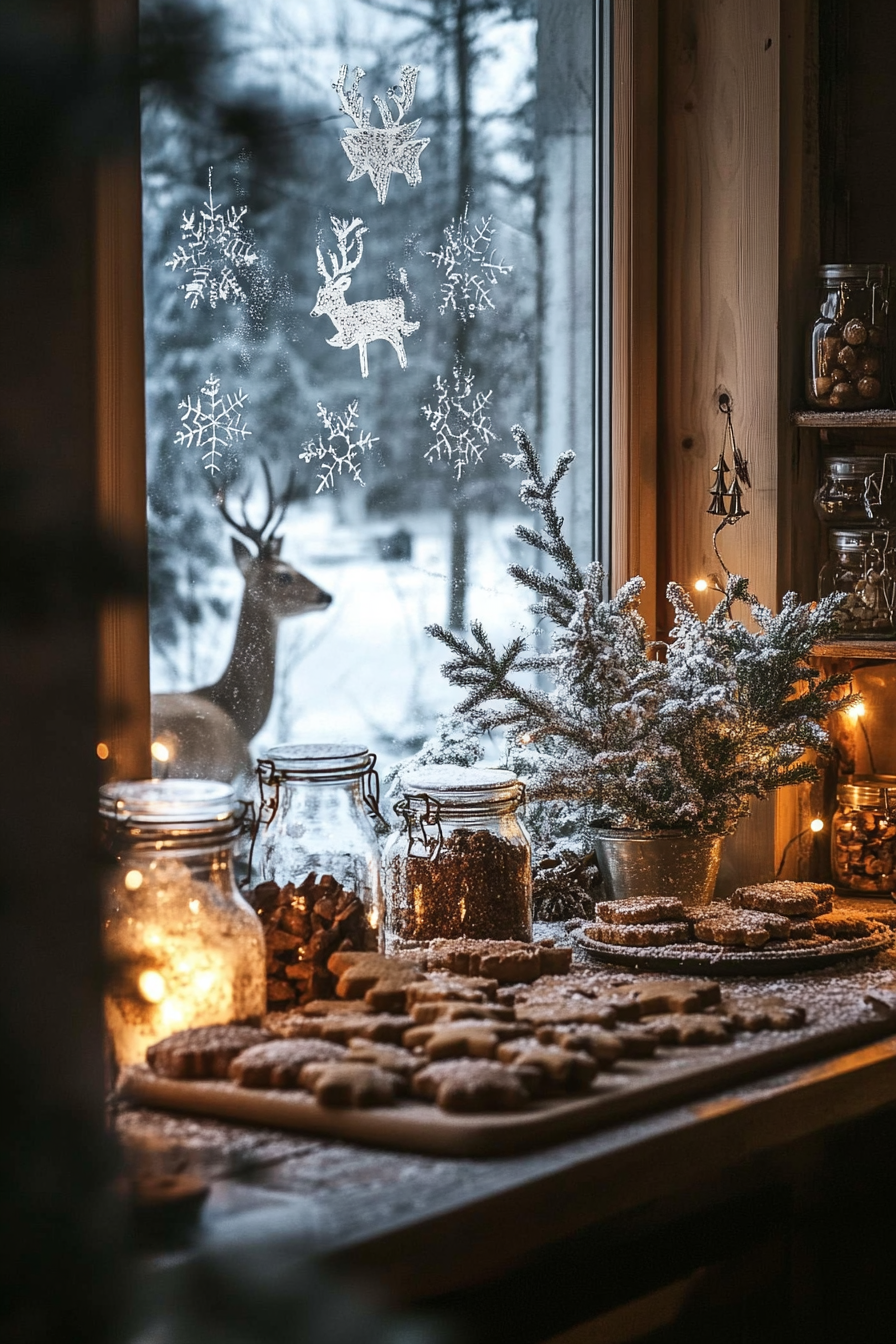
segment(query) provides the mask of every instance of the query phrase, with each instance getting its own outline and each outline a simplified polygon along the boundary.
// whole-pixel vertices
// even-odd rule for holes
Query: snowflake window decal
[[[373,100],[379,110],[383,125],[379,128],[370,126],[371,110],[365,109],[359,83],[366,73],[360,66],[354,70],[351,88],[344,88],[349,66],[342,65],[333,87],[339,96],[341,111],[354,122],[354,129],[345,128],[340,144],[353,167],[347,181],[353,182],[367,174],[374,187],[380,204],[385,204],[392,173],[402,173],[410,186],[417,186],[422,179],[419,161],[422,152],[430,142],[429,137],[417,140],[413,138],[421,123],[419,119],[405,123],[403,119],[413,103],[419,68],[409,65],[402,66],[399,86],[388,89],[387,96],[397,107],[397,116],[393,115],[386,101],[376,95]]]
[[[355,433],[358,427],[358,400],[354,399],[342,414],[329,411],[322,403],[317,402],[317,414],[323,425],[323,430],[318,432],[318,437],[305,443],[299,455],[300,460],[307,463],[315,460],[322,464],[316,494],[325,489],[334,489],[336,475],[342,475],[344,469],[358,485],[364,485],[361,475],[361,457],[379,439],[368,432]]]
[[[443,316],[450,309],[464,322],[474,319],[476,314],[495,307],[490,295],[502,276],[512,274],[513,267],[496,258],[492,241],[494,234],[491,217],[482,217],[479,224],[471,224],[468,217],[469,202],[462,215],[443,230],[446,240],[437,252],[425,252],[433,261],[437,269],[445,269],[439,313]]]
[[[206,298],[211,308],[216,308],[218,302],[245,302],[246,294],[237,273],[253,265],[258,259],[243,224],[248,208],[231,206],[224,210],[214,202],[212,183],[213,167],[208,168],[208,197],[200,208],[198,223],[195,210],[190,214],[183,212],[181,225],[182,243],[164,264],[175,273],[181,268],[192,277],[180,286],[191,309],[196,309]]]
[[[490,442],[497,441],[498,437],[491,427],[491,419],[488,413],[493,393],[474,392],[475,377],[471,370],[464,371],[458,362],[452,370],[453,385],[450,379],[438,376],[434,388],[434,404],[425,404],[421,410],[435,438],[424,455],[429,462],[441,461],[443,457],[451,464],[457,479],[461,479],[464,468],[481,462]]]
[[[175,443],[186,448],[200,447],[206,449],[201,456],[204,468],[214,474],[219,471],[224,449],[252,434],[242,420],[242,410],[249,396],[240,389],[234,394],[220,395],[220,380],[211,374],[200,390],[195,402],[189,395],[177,405],[182,412],[181,421],[184,427],[175,436]]]

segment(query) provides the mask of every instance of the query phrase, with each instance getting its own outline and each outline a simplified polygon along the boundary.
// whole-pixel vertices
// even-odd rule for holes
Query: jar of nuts
[[[443,765],[426,767],[402,777],[403,798],[394,808],[403,823],[386,842],[383,858],[386,893],[386,951],[421,946],[437,938],[507,939],[529,941],[532,933],[531,845],[516,811],[526,795],[522,783],[508,770]]]
[[[335,950],[378,951],[382,939],[383,905],[378,842],[372,819],[377,816],[379,787],[374,754],[360,745],[299,743],[279,746],[257,765],[260,799],[252,857],[261,877],[250,896],[264,928],[267,953],[267,998],[269,1011],[286,1010],[311,1000],[332,997],[336,982],[326,965]]]
[[[896,605],[896,556],[894,552],[894,535],[887,529],[833,529],[828,533],[829,557],[819,576],[819,596],[823,597],[837,593],[846,594],[846,601],[837,613],[838,636],[851,639],[887,639],[895,636],[894,609]]]
[[[818,517],[829,526],[867,526],[869,522],[896,528],[896,454],[886,453],[877,456],[855,455],[825,456],[821,483],[814,497],[814,505]]]
[[[814,322],[809,339],[807,378],[807,397],[810,405],[823,409],[847,410],[880,408],[890,402],[890,373],[888,353],[888,309],[890,282],[888,266],[879,264],[869,265],[826,265],[819,269],[822,295],[819,315]]]
[[[852,890],[890,892],[896,889],[896,776],[871,775],[848,777],[839,783],[837,789],[837,805],[832,824],[831,856],[834,879],[839,886]]]

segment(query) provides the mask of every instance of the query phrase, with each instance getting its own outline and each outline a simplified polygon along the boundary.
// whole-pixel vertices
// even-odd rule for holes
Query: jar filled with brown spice
[[[516,811],[526,796],[523,784],[509,771],[470,767],[434,766],[402,776],[403,797],[395,809],[402,823],[388,838],[383,856],[386,909],[386,951],[421,946],[437,938],[455,938],[531,940],[532,923],[531,845]]]
[[[841,411],[879,408],[889,404],[890,382],[888,314],[890,275],[888,266],[877,264],[825,265],[819,271],[821,295],[820,308],[809,335],[807,378],[807,397],[809,404],[820,409]]]
[[[850,776],[840,782],[837,788],[837,806],[831,828],[831,857],[834,880],[838,886],[851,890],[874,892],[892,892],[896,887],[896,776],[870,775],[866,776]]]

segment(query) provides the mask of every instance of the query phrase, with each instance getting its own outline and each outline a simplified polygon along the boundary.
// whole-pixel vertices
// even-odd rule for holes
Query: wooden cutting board
[[[361,1109],[324,1108],[305,1092],[247,1089],[224,1081],[193,1082],[160,1078],[144,1065],[125,1070],[119,1085],[119,1095],[135,1104],[318,1134],[386,1148],[438,1155],[476,1157],[510,1154],[555,1142],[859,1045],[896,1031],[896,1011],[856,999],[854,1012],[839,1003],[835,1025],[811,1022],[796,1031],[742,1034],[724,1046],[662,1047],[652,1060],[621,1060],[613,1069],[598,1075],[589,1092],[570,1100],[543,1101],[509,1114],[454,1115],[415,1101],[402,1101],[392,1107]]]

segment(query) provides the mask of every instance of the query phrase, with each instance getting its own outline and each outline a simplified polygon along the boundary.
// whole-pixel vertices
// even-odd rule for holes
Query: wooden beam
[[[647,581],[643,609],[652,636],[656,606],[657,245],[658,14],[656,0],[614,0],[613,313],[612,501],[613,505],[611,581],[614,588],[636,573]]]
[[[145,371],[144,367],[139,92],[135,79],[122,150],[99,163],[96,184],[96,242],[95,301],[96,305],[97,505],[100,530],[129,570],[127,592],[105,598],[100,615],[100,737],[108,752],[103,770],[108,778],[139,778],[151,775],[145,447]],[[99,43],[107,52],[137,51],[138,14],[136,0],[94,0],[95,27]]]

